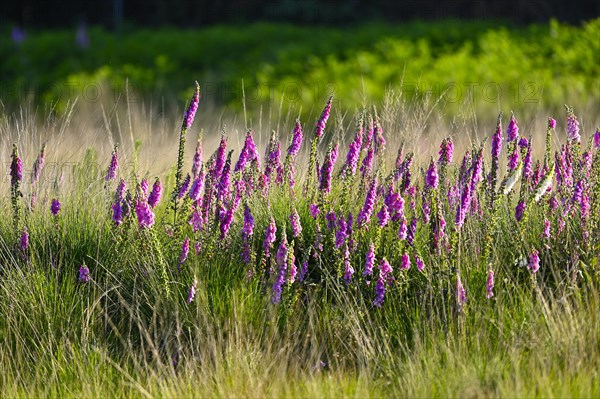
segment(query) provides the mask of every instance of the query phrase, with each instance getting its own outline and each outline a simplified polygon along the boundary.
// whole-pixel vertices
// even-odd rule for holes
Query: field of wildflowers
[[[574,108],[566,107],[565,114],[547,118],[544,141],[519,129],[518,114],[498,114],[494,131],[459,148],[455,135],[445,136],[434,154],[408,152],[404,142],[392,148],[394,131],[389,131],[378,108],[362,108],[354,118],[353,129],[340,135],[334,127],[332,96],[315,122],[296,120],[286,132],[273,130],[263,144],[251,128],[244,133],[239,152],[229,143],[236,140],[224,129],[214,152],[206,155],[203,133],[195,134],[203,122],[198,86],[184,113],[174,165],[165,175],[150,176],[142,171],[135,152],[131,164],[122,163],[120,145],[115,145],[110,158],[97,161],[104,166],[102,179],[65,181],[44,179],[46,159],[54,149],[43,144],[29,168],[22,160],[34,152],[17,141],[9,155],[10,193],[4,197],[0,225],[0,385],[7,396],[208,396],[213,397],[256,396],[494,396],[591,397],[600,395],[600,274],[600,130],[582,129]],[[81,174],[96,161],[92,151],[74,165]],[[186,146],[195,148],[191,159],[186,156]]]

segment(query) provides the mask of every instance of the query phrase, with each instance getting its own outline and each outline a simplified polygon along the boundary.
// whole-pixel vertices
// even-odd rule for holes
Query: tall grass
[[[398,101],[385,104],[377,116],[368,108],[359,119],[333,112],[315,158],[322,168],[326,150],[341,143],[329,194],[319,190],[319,178],[303,193],[313,121],[303,121],[304,146],[295,164],[296,184],[278,183],[274,172],[271,183],[243,195],[230,229],[224,238],[213,207],[203,229],[194,233],[186,220],[195,206],[188,198],[180,200],[177,215],[173,216],[168,194],[175,188],[176,129],[164,136],[169,158],[161,163],[136,145],[135,121],[121,131],[132,130],[130,139],[118,132],[120,164],[117,178],[125,178],[133,198],[143,202],[140,180],[158,175],[166,186],[152,228],[139,228],[134,208],[118,227],[111,218],[117,181],[103,179],[113,144],[88,131],[91,143],[85,154],[66,145],[67,120],[40,126],[24,117],[5,117],[1,136],[6,160],[16,130],[26,171],[39,150],[35,137],[55,130],[46,147],[47,161],[71,162],[72,178],[64,178],[47,164],[37,189],[37,204],[31,209],[30,197],[33,190],[26,172],[21,187],[22,218],[15,229],[7,189],[3,195],[0,228],[0,384],[4,396],[98,397],[102,396],[167,397],[364,397],[445,396],[593,397],[599,395],[600,332],[598,188],[598,149],[590,146],[594,164],[587,179],[582,168],[573,174],[586,182],[592,210],[586,220],[577,204],[564,209],[577,184],[555,183],[539,204],[532,201],[536,188],[523,176],[510,195],[487,186],[490,140],[484,146],[483,181],[475,185],[480,207],[469,213],[462,228],[455,225],[456,204],[449,204],[447,192],[459,178],[461,157],[466,149],[475,155],[483,138],[492,136],[493,128],[472,133],[473,143],[454,134],[454,155],[436,188],[425,188],[425,174],[435,149],[415,154],[410,185],[402,193],[406,220],[418,219],[413,246],[398,238],[397,220],[380,228],[377,216],[396,169],[393,162],[402,140],[406,150],[420,146],[409,134],[426,130],[429,111],[410,110],[410,121],[397,117],[404,104]],[[350,284],[344,282],[344,246],[336,249],[336,228],[328,229],[325,212],[358,215],[375,178],[380,192],[370,222],[364,227],[355,224],[351,237],[356,244],[347,257],[355,271]],[[387,141],[384,151],[379,141],[372,171],[342,174],[347,145],[356,133],[356,120],[365,122],[363,134],[368,135],[368,115],[376,119]],[[306,259],[310,260],[306,277],[284,285],[281,304],[273,304],[272,287],[277,255],[284,233],[299,270]],[[249,266],[241,260],[244,203],[256,220],[250,242],[253,257]],[[386,257],[394,269],[381,307],[374,306],[379,261]],[[530,125],[539,129],[532,137],[535,159],[544,159],[545,121]],[[250,162],[244,172],[231,175],[231,193],[222,198],[226,208],[232,205],[237,181],[258,172]],[[263,239],[272,217],[278,229],[270,260],[264,257]],[[576,161],[594,133],[582,115],[581,145],[570,150]],[[362,275],[370,242],[375,244],[377,262],[370,280]],[[562,117],[551,132],[553,153],[567,140]],[[446,236],[435,249],[433,227],[441,214],[446,218]],[[254,132],[261,160],[260,174],[269,157],[262,154],[269,132]],[[285,123],[280,130],[282,164],[294,123]],[[533,247],[540,252],[540,270],[535,274],[525,266]],[[293,206],[298,211],[303,234],[295,238],[289,218]],[[526,216],[518,222],[514,215],[519,197],[529,199]],[[486,299],[486,280],[489,267],[495,272],[494,296]],[[235,153],[232,169],[244,139],[226,131]],[[206,153],[218,144],[207,142],[203,165],[209,177],[214,164]],[[498,181],[507,176],[505,148],[499,157]],[[466,289],[466,303],[457,302],[457,275]],[[192,238],[187,261],[180,261],[183,238]],[[79,268],[84,264],[90,269],[90,282],[78,281]],[[29,232],[29,246],[24,250],[18,245],[23,228]],[[60,199],[61,209],[56,216],[50,213],[50,199]],[[553,196],[564,201],[555,212],[545,202]],[[319,231],[323,236],[323,251],[311,250]],[[551,238],[543,238],[544,218],[552,222]],[[409,254],[412,265],[408,271],[401,268],[403,254]],[[318,204],[322,213],[313,219],[309,205]],[[410,186],[415,187],[415,209],[410,208]],[[428,204],[432,220],[426,223],[422,208]],[[207,131],[200,108],[196,125]],[[489,190],[497,190],[492,207],[488,207]],[[196,280],[196,296],[189,302],[189,290]],[[417,270],[415,255],[424,261],[424,270]],[[367,156],[368,144],[362,148],[359,164]],[[205,187],[219,187],[207,177]],[[158,145],[150,147],[156,155],[163,151]],[[561,218],[565,224],[561,233],[557,231]]]

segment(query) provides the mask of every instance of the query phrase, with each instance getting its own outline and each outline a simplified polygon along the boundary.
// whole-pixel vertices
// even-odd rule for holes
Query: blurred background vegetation
[[[364,104],[383,100],[386,90],[394,89],[406,98],[443,98],[445,113],[454,114],[467,103],[479,114],[509,109],[558,112],[564,102],[597,110],[600,105],[600,20],[594,2],[586,2],[532,1],[445,1],[398,2],[386,1],[258,1],[182,2],[175,5],[160,0],[138,1],[117,0],[106,3],[35,1],[2,4],[3,21],[0,25],[0,99],[4,108],[13,109],[28,103],[64,111],[69,100],[106,104],[124,98],[126,85],[130,102],[148,101],[180,105],[189,97],[195,79],[201,83],[204,103],[241,110],[244,94],[246,105],[253,112],[265,107],[290,109],[296,113],[316,112],[329,94],[335,93],[339,108],[353,110]]]

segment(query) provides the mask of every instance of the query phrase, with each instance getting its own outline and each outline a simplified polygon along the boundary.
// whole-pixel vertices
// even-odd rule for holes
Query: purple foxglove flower
[[[294,187],[296,182],[295,177],[295,167],[293,163],[290,163],[288,166],[288,173],[287,177],[289,182],[290,189]]]
[[[113,151],[112,154],[110,165],[109,165],[105,179],[106,182],[110,181],[115,179],[117,175],[118,161],[118,159],[117,146],[115,146]]]
[[[181,186],[177,197],[178,199],[182,199],[188,191],[190,184],[191,177],[188,173]]]
[[[292,249],[288,250],[288,270],[289,268],[288,280],[287,280],[289,284],[293,284],[296,280],[296,279],[298,272],[296,264],[296,260],[292,247]]]
[[[516,220],[520,222],[522,220],[526,207],[525,201],[521,199],[518,203],[515,209],[515,216]]]
[[[454,184],[448,188],[447,199],[448,197],[448,204],[450,208],[453,208],[458,205],[460,198],[460,191],[458,185],[459,184]]]
[[[473,195],[472,198],[472,200],[470,206],[471,215],[475,215],[478,214],[482,215],[482,210],[479,203],[479,199],[478,199],[477,195]]]
[[[554,118],[550,117],[548,121],[548,128],[551,129],[555,129],[556,125],[556,120]]]
[[[244,216],[242,232],[242,237],[246,240],[251,236],[253,235],[254,225],[255,222],[249,206],[246,203],[244,206]]]
[[[519,161],[519,157],[517,149],[515,147],[515,149],[508,157],[508,169],[509,171],[513,171],[517,168]]]
[[[345,219],[341,216],[337,219],[337,221],[338,227],[335,234],[335,247],[339,249],[344,243],[347,236],[347,224]]]
[[[268,258],[270,255],[270,251],[273,246],[274,243],[276,238],[276,233],[277,229],[275,221],[272,217],[271,220],[268,226],[267,226],[265,238],[263,244],[263,248],[265,253],[265,257]]]
[[[317,205],[315,204],[311,204],[309,208],[311,216],[316,220],[318,215],[320,214],[320,211]]]
[[[126,217],[130,215],[133,202],[133,198],[128,190],[121,204],[122,206],[122,213],[123,217]]]
[[[404,209],[405,201],[402,196],[398,193],[394,193],[390,195],[385,199],[390,200],[386,204],[391,215],[393,221],[397,221],[401,220],[404,216]]]
[[[243,242],[243,250],[240,255],[240,256],[242,260],[245,264],[249,264],[251,260],[251,247],[249,242]],[[253,272],[250,268],[248,271],[248,275],[249,277],[253,276]]]
[[[590,178],[589,177],[592,168],[593,162],[593,160],[591,151],[587,151],[583,153],[581,157],[582,159],[580,164],[585,173],[586,177]]]
[[[492,157],[495,158],[499,158],[500,152],[501,152],[503,139],[502,128],[501,123],[499,118],[496,131],[492,138]]]
[[[594,136],[593,140],[594,144],[594,148],[599,149],[600,147],[600,128],[598,128],[595,133]]]
[[[148,180],[144,178],[141,182],[140,185],[140,187],[144,197],[147,197],[149,188],[149,184]]]
[[[135,209],[138,220],[138,224],[140,229],[144,229],[152,227],[155,221],[155,216],[151,209],[146,200],[142,198],[138,198]]]
[[[226,162],[221,173],[220,178],[217,185],[218,190],[217,193],[217,198],[222,201],[229,196],[231,185],[231,157],[233,150],[228,153]]]
[[[187,260],[189,252],[190,246],[190,238],[186,237],[182,245],[179,260],[179,265],[183,264]]]
[[[126,183],[124,179],[121,179],[117,188],[115,195],[115,203],[119,203],[125,198],[126,192]]]
[[[213,170],[212,171],[212,177],[213,181],[219,181],[226,161],[226,157],[227,139],[224,134],[223,134],[218,148],[216,152]]]
[[[439,244],[444,239],[445,235],[445,231],[446,223],[442,212],[439,213],[439,218],[438,223],[434,225],[434,246],[437,250]]]
[[[350,212],[348,212],[348,214],[346,224],[346,237],[348,237],[352,236],[353,231],[354,219],[353,214]]]
[[[529,260],[528,266],[527,266],[529,270],[531,270],[534,274],[539,270],[540,264],[539,265],[540,260],[539,256],[539,252],[534,248],[530,255]]]
[[[549,239],[551,236],[551,224],[549,220],[545,219],[544,222],[543,238]]]
[[[573,204],[578,203],[580,203],[583,195],[584,188],[584,184],[583,180],[579,180],[577,183],[573,192],[572,202]]]
[[[221,234],[220,236],[221,240],[225,239],[226,235],[227,236],[232,224],[235,211],[236,210],[233,204],[232,203],[227,209],[224,216],[221,221],[220,230]]]
[[[492,269],[490,268],[488,272],[488,274],[486,284],[486,298],[489,299],[493,297],[494,295],[493,291],[494,287],[494,273]]]
[[[199,231],[202,227],[204,223],[204,220],[201,207],[199,206],[195,206],[190,216],[190,218],[188,222],[192,227],[192,231],[195,233]]]
[[[471,202],[471,184],[466,184],[463,190],[460,203],[457,209],[456,218],[455,222],[458,229],[460,229],[464,224]]]
[[[401,269],[405,270],[409,270],[411,265],[410,258],[408,254],[406,253],[402,255],[401,260]]]
[[[559,236],[561,232],[564,230],[566,222],[565,221],[562,217],[559,217],[558,226],[558,232]]]
[[[333,211],[328,212],[325,217],[327,221],[327,227],[330,229],[334,229],[337,220],[337,216],[335,212],[336,211],[331,210]]]
[[[379,270],[384,276],[387,282],[391,284],[391,283],[393,276],[392,277],[393,270],[391,266],[385,258],[383,258],[379,265]]]
[[[295,207],[293,207],[292,212],[290,216],[290,221],[294,238],[298,238],[300,235],[302,231],[302,225],[301,227],[300,217]]]
[[[198,176],[202,168],[202,140],[201,135],[198,139],[192,163],[192,177],[195,178]]]
[[[457,275],[456,286],[456,295],[457,305],[459,312],[462,311],[463,306],[466,302],[466,292],[464,288],[459,275]]]
[[[90,275],[89,268],[84,264],[80,266],[78,280],[82,283],[88,283],[90,279]]]
[[[348,245],[345,246],[344,257],[344,280],[346,284],[350,284],[353,275],[355,271],[354,270],[351,264],[350,259],[350,254],[349,250]]]
[[[45,164],[45,144],[44,144],[36,161],[34,162],[32,175],[31,180],[32,185],[36,185],[36,184],[39,180],[40,176]]]
[[[427,224],[430,222],[430,215],[431,211],[430,206],[430,202],[428,199],[424,198],[422,204],[423,221]]]
[[[408,228],[406,218],[403,216],[401,220],[400,225],[398,232],[398,239],[400,240],[404,240],[407,238]]]
[[[529,145],[524,160],[523,173],[525,178],[527,179],[531,179],[532,178],[534,173],[532,163],[532,153],[531,148]]]
[[[357,222],[359,226],[364,226],[368,224],[375,205],[376,199],[377,178],[373,179],[373,180],[367,193],[363,207],[359,213],[357,218]]]
[[[272,287],[273,296],[272,297],[272,303],[276,304],[280,303],[283,286],[285,283],[288,266],[287,262],[288,258],[287,238],[284,232],[283,238],[278,249],[276,256],[276,262],[279,269],[279,272],[275,281]]]
[[[591,207],[590,198],[588,194],[587,193],[582,196],[580,203],[582,219],[586,219],[589,215]]]
[[[437,170],[436,165],[432,157],[429,167],[426,172],[425,183],[426,189],[433,190],[437,188],[439,183],[439,178],[437,172]]]
[[[50,209],[52,214],[56,216],[60,212],[61,208],[61,204],[59,200],[55,198],[51,201],[51,205]]]
[[[385,285],[385,281],[382,275],[380,274],[376,284],[375,289],[376,296],[374,300],[373,304],[378,307],[381,307],[384,301],[385,297],[386,288]]]
[[[365,268],[363,272],[363,276],[371,276],[373,273],[373,269],[375,262],[375,248],[373,243],[371,242],[368,250],[366,256]]]
[[[25,252],[26,252],[29,246],[29,235],[27,229],[24,228],[22,231],[20,239],[20,246],[22,251]]]
[[[418,270],[421,272],[423,271],[425,266],[424,263],[418,255],[415,255],[415,262]]]
[[[392,268],[385,258],[383,258],[379,266],[379,277],[375,288],[376,296],[374,303],[375,306],[379,307],[383,304],[386,290],[386,283],[391,285],[392,273],[393,272]]]
[[[573,109],[568,109],[567,124],[567,129],[569,140],[579,143],[581,139],[579,132],[579,122],[576,117],[572,110]]]
[[[316,135],[317,140],[320,140],[324,132],[328,118],[329,118],[332,104],[333,96],[330,96],[326,104],[325,108],[324,108],[320,117],[316,124],[315,137]]]
[[[283,164],[281,163],[277,166],[276,173],[276,183],[279,185],[283,184],[284,179],[284,175],[285,169]]]
[[[543,170],[539,160],[536,163],[536,167],[535,167],[531,181],[531,187],[533,188],[537,187],[539,183],[543,176]]]
[[[201,248],[200,242],[197,241],[194,246],[195,252],[196,255],[198,256],[200,254]]]
[[[205,178],[205,177],[204,173],[200,173],[196,178],[192,184],[188,194],[189,198],[194,202],[199,201],[202,195],[202,191],[204,190]]]
[[[451,163],[453,159],[454,145],[452,140],[449,136],[442,141],[438,154],[439,156],[438,163],[443,164],[447,164]]]
[[[356,134],[354,140],[350,143],[348,152],[346,158],[346,163],[344,167],[347,174],[348,170],[352,177],[356,172],[362,146],[363,134],[362,118],[359,122]]]
[[[325,194],[329,194],[331,187],[331,183],[333,172],[334,167],[337,157],[337,144],[335,149],[330,147],[323,164],[321,169],[320,178],[320,184],[319,189],[323,191]]]
[[[294,129],[291,143],[287,150],[288,154],[292,159],[296,157],[300,150],[303,140],[303,133],[301,124],[299,120],[297,120]]]
[[[514,116],[514,114],[511,114],[509,125],[508,124],[506,135],[507,133],[507,141],[510,142],[517,140],[519,131],[517,121]]]
[[[529,140],[525,137],[521,137],[518,142],[518,146],[521,148],[528,148],[529,146]]]
[[[200,93],[200,86],[196,81],[196,89],[189,104],[187,109],[184,114],[182,126],[182,129],[189,129],[192,125],[198,108]]]
[[[11,182],[11,186],[15,187],[22,179],[22,161],[18,154],[18,150],[15,144],[13,147],[11,167],[10,168]]]
[[[254,142],[252,135],[253,131],[249,130],[246,135],[244,146],[241,151],[239,158],[234,168],[234,172],[238,172],[243,170],[247,164],[255,159],[259,159],[259,155]]]
[[[462,185],[467,183],[467,179],[468,173],[472,173],[469,165],[471,164],[473,160],[469,151],[467,151],[463,157],[459,171],[459,175],[458,184]]]
[[[417,218],[413,216],[411,223],[410,228],[407,234],[407,241],[412,247],[414,244],[414,240],[416,232],[417,226]]]
[[[160,181],[157,176],[154,183],[151,191],[148,197],[148,204],[149,204],[151,208],[155,208],[161,198],[163,189]]]
[[[323,252],[323,238],[320,226],[320,224],[316,224],[315,240],[313,246],[313,248],[315,252],[314,254],[315,258],[317,257],[317,253]]]
[[[308,271],[308,260],[305,260],[302,264],[301,266],[299,278],[298,277],[299,282],[305,281],[304,280]]]
[[[367,154],[363,160],[362,165],[360,168],[363,178],[369,173],[371,172],[373,164],[374,153],[374,149],[373,145],[370,145],[367,150]]]
[[[375,134],[375,125],[372,117],[369,117],[369,122],[368,127],[366,132],[366,136],[362,144],[363,149],[366,149],[370,147],[373,143],[373,138]]]
[[[193,301],[196,293],[197,286],[197,282],[194,278],[194,280],[190,288],[188,296],[186,302],[188,305]]]
[[[112,219],[114,222],[116,226],[120,226],[122,224],[123,216],[123,208],[121,204],[121,201],[120,201],[113,204],[112,203],[112,208],[113,212]]]
[[[416,207],[416,203],[415,198],[416,190],[414,186],[410,186],[406,191],[410,198],[410,206],[413,211],[415,211]]]
[[[555,210],[557,209],[559,204],[557,199],[556,196],[552,196],[548,201],[548,204],[551,210]]]
[[[476,159],[475,157],[472,167],[472,171],[471,184],[474,185],[479,182],[482,181],[483,177],[483,154],[484,153],[480,152],[477,157]]]
[[[267,148],[265,170],[264,175],[268,183],[269,182],[272,174],[277,168],[280,163],[281,153],[281,143],[278,141],[276,132],[273,130],[269,144]]]
[[[379,225],[381,228],[385,227],[388,223],[390,219],[390,216],[387,205],[383,204],[381,209],[376,215],[379,220]]]

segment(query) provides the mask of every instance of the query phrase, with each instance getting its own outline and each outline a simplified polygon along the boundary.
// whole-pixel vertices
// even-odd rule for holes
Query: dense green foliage
[[[109,103],[122,93],[128,78],[134,100],[138,101],[149,96],[183,99],[182,93],[191,81],[198,79],[202,86],[204,100],[218,104],[232,104],[241,109],[243,80],[246,87],[246,101],[249,108],[270,103],[278,106],[282,98],[287,106],[303,107],[306,112],[334,91],[343,108],[352,108],[366,97],[379,102],[388,87],[404,83],[403,92],[409,98],[430,94],[434,97],[446,94],[450,112],[471,95],[478,110],[484,113],[497,111],[499,102],[502,107],[526,105],[556,110],[564,103],[586,104],[590,102],[598,106],[598,91],[586,89],[600,85],[600,41],[600,20],[596,19],[575,27],[552,22],[547,25],[534,25],[524,28],[507,27],[486,22],[466,22],[444,21],[432,23],[415,22],[396,25],[370,24],[350,28],[298,27],[282,24],[257,24],[245,26],[216,26],[198,30],[146,29],[131,30],[118,35],[96,28],[89,31],[90,48],[77,47],[74,31],[31,32],[21,44],[17,45],[8,40],[0,40],[0,97],[5,105],[32,99],[44,102],[60,100],[60,110],[68,99],[78,96],[83,101]],[[6,27],[2,36],[10,35]]]

